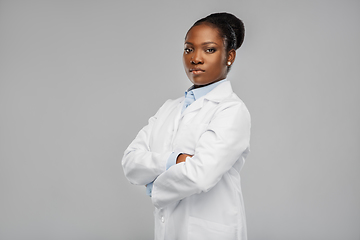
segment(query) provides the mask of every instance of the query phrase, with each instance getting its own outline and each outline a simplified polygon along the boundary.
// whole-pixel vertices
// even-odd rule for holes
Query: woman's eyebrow
[[[208,41],[210,42],[205,42],[200,45],[205,45],[212,44],[219,45],[215,42],[214,42]],[[189,42],[185,42],[185,44],[191,45],[195,45],[193,43]]]
[[[212,44],[219,45],[217,43],[209,41],[210,42],[205,42],[201,44],[204,45]]]

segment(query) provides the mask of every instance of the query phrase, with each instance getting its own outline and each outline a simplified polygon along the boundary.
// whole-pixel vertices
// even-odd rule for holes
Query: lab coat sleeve
[[[250,116],[244,104],[242,103],[237,103],[226,107],[216,114],[205,131],[200,137],[196,145],[195,152],[193,157],[188,157],[184,163],[177,164],[161,174],[154,182],[152,193],[152,201],[156,208],[162,208],[171,203],[178,201],[191,195],[209,191],[213,187],[219,182],[224,174],[230,170],[237,160],[247,154],[249,146],[250,136]]]
[[[154,116],[149,119],[147,126],[143,127],[125,151],[123,156],[122,163],[123,168],[126,178],[133,184],[141,185],[145,185],[152,182],[156,177],[166,170],[166,162],[172,152],[155,152],[151,151],[149,144],[151,134],[155,123],[162,110],[166,107],[166,102],[158,111]]]

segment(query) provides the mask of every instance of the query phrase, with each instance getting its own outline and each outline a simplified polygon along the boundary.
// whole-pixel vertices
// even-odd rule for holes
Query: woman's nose
[[[203,63],[203,59],[200,52],[199,51],[195,51],[194,54],[191,59],[191,63],[194,64],[201,64]]]

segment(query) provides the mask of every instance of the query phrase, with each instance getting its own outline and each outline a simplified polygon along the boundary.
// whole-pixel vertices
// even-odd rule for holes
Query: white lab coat
[[[154,214],[155,220],[155,240],[247,240],[245,213],[240,184],[240,172],[249,151],[250,131],[250,115],[245,105],[232,90],[230,82],[226,80],[204,96],[194,102],[181,114],[184,97],[174,100],[168,100],[149,121],[148,125],[143,128],[126,150],[122,162],[125,175],[132,184],[146,185],[155,179],[151,198],[155,208]],[[166,170],[165,166],[168,158],[173,151],[178,151],[192,155],[183,163],[177,164]]]

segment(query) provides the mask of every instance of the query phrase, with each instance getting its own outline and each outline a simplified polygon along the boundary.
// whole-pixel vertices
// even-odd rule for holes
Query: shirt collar
[[[218,81],[216,82],[203,87],[198,88],[194,88],[194,86],[190,87],[185,93],[185,98],[187,94],[192,91],[194,95],[195,100],[196,100],[204,96],[211,91],[220,84],[228,80],[226,79],[222,79],[224,80]]]

